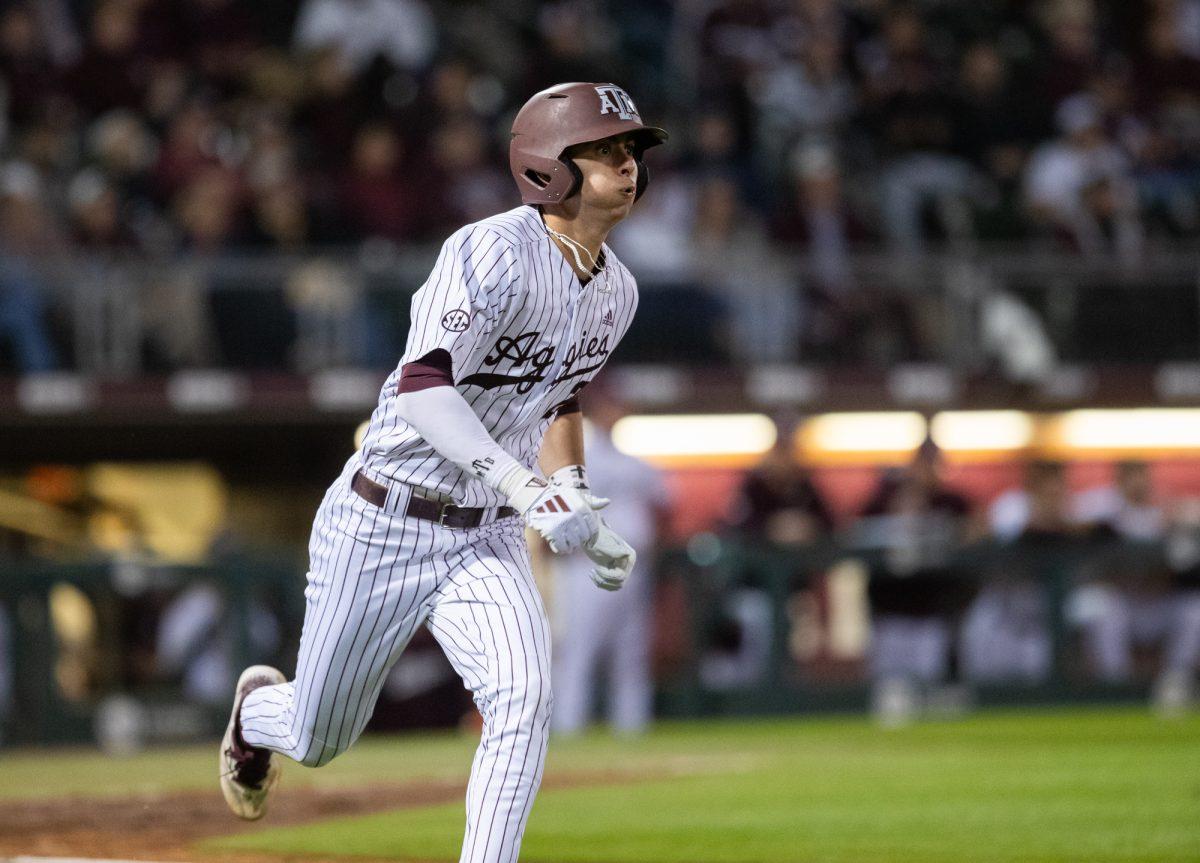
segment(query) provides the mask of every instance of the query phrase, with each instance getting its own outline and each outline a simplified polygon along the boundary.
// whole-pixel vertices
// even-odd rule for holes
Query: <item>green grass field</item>
[[[547,789],[537,798],[521,859],[535,863],[728,863],[1011,861],[1200,861],[1200,718],[1166,722],[1136,710],[1060,711],[982,714],[884,732],[863,719],[836,719],[672,724],[639,741],[620,741],[598,735],[552,744]],[[198,858],[217,858],[232,850],[330,859],[354,855],[401,860],[456,860],[463,821],[462,802],[276,828],[268,821],[251,832],[208,840],[196,849]],[[116,762],[83,753],[0,756],[0,799],[74,794],[111,795],[214,787],[212,747],[151,753]],[[424,736],[367,739],[330,766],[314,772],[288,764],[280,794],[307,786],[325,789],[372,782],[465,778],[474,744],[457,736]],[[637,781],[619,781],[600,772],[638,774]]]

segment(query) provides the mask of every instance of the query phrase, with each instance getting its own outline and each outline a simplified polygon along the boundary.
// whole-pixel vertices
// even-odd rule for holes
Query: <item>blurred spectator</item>
[[[772,16],[769,4],[760,0],[727,0],[712,5],[703,18],[698,39],[699,59],[699,81],[701,92],[709,96],[731,95],[736,92],[746,90],[745,83],[774,55],[771,33]]]
[[[746,206],[735,182],[728,176],[712,175],[699,187],[691,243],[691,265],[700,285],[727,308],[730,327],[727,344],[731,355],[744,363],[789,361],[795,359],[799,346],[800,312],[799,301],[785,264],[767,243],[765,227]]]
[[[98,117],[88,128],[86,134],[86,153],[126,197],[146,199],[148,205],[151,191],[146,174],[157,158],[157,142],[136,113],[123,110],[116,110]]]
[[[219,122],[213,107],[202,99],[193,99],[188,102],[173,116],[167,129],[153,170],[156,194],[161,201],[168,201],[203,171],[223,166],[221,144],[228,139],[228,132]]]
[[[48,290],[34,266],[34,261],[54,247],[55,239],[49,215],[44,205],[42,181],[31,165],[18,162],[11,162],[0,168],[0,338],[8,349],[17,370],[26,373],[52,370],[58,366],[58,356],[47,327],[45,308],[49,300]]]
[[[123,0],[104,0],[95,6],[87,26],[87,35],[82,54],[66,74],[67,91],[86,116],[92,117],[116,107],[135,108],[140,105],[148,85],[151,58],[145,54],[139,44],[140,6]]]
[[[1138,104],[1146,113],[1153,113],[1170,105],[1187,104],[1195,109],[1200,98],[1200,60],[1185,53],[1182,48],[1182,40],[1175,21],[1170,15],[1160,13],[1152,16],[1146,26],[1143,48],[1133,59]]]
[[[354,142],[349,170],[341,182],[340,195],[341,211],[348,225],[360,237],[381,237],[402,242],[411,236],[417,224],[416,202],[412,194],[413,185],[402,176],[401,163],[404,155],[403,144],[396,132],[387,124],[376,122],[361,127]]]
[[[93,252],[102,251],[130,250],[136,247],[136,240],[122,216],[119,197],[116,189],[101,172],[93,168],[88,168],[76,175],[68,188],[68,202],[71,216],[72,240],[82,249]]]
[[[671,147],[654,155],[655,186],[614,242],[644,280],[690,291],[699,280],[730,301],[732,344],[746,361],[794,358],[880,365],[942,352],[915,324],[931,317],[914,268],[881,278],[850,277],[853,243],[881,238],[900,251],[917,253],[936,240],[1025,239],[1039,231],[1089,255],[1115,250],[1134,260],[1146,234],[1190,239],[1200,230],[1200,1],[1183,0],[1114,4],[1067,0],[961,8],[955,4],[747,0],[607,7],[571,0],[537,0],[521,10],[409,0],[262,0],[15,1],[0,8],[0,160],[30,163],[42,179],[45,220],[77,231],[109,205],[107,191],[85,215],[69,187],[83,169],[98,168],[116,198],[120,240],[151,256],[169,254],[180,245],[219,252],[243,244],[301,252],[353,237],[418,242],[512,203],[503,135],[512,112],[532,89],[562,80],[614,79],[630,86],[645,114],[676,130]],[[985,329],[1016,333],[1026,326],[1013,303],[984,303]],[[775,238],[800,246],[810,279],[756,236],[768,218]],[[1049,141],[1056,106],[1062,135]]]
[[[1180,49],[1190,57],[1200,59],[1200,0],[1159,0],[1154,4],[1159,15],[1171,21],[1179,37]]]
[[[180,58],[166,56],[156,58],[143,102],[142,117],[157,133],[167,128],[173,119],[196,94],[201,88],[191,75],[191,71]]]
[[[194,174],[174,198],[173,209],[182,232],[182,242],[185,249],[199,253],[214,253],[228,249],[236,240],[239,227],[240,193],[236,179],[231,173],[220,167],[209,167]]]
[[[533,77],[526,87],[531,93],[565,81],[624,81],[622,58],[615,53],[618,35],[615,25],[604,15],[599,5],[578,0],[553,0],[542,4],[537,17],[537,24],[540,41],[538,62],[533,66]]]
[[[1092,0],[1051,0],[1041,7],[1041,22],[1044,34],[1049,43],[1043,57],[1037,79],[1039,83],[1037,95],[1047,100],[1049,105],[1056,105],[1069,96],[1084,90],[1091,75],[1100,63],[1101,48],[1096,6]]]
[[[59,71],[53,65],[37,19],[30,4],[13,3],[0,13],[0,79],[2,79],[7,119],[18,128],[30,122],[41,112],[49,94],[55,86]]]
[[[669,506],[668,491],[659,472],[645,462],[617,451],[611,439],[612,426],[628,411],[615,392],[601,384],[593,384],[585,395],[587,474],[595,492],[603,497],[611,491],[612,501],[604,510],[604,520],[634,547],[638,563],[624,588],[614,592],[599,591],[590,578],[591,562],[583,553],[552,557],[555,640],[553,654],[554,707],[551,727],[558,733],[576,733],[584,729],[592,715],[596,686],[602,678],[608,683],[605,700],[612,730],[627,734],[643,732],[652,719],[653,697],[650,663],[655,565],[655,544]]]
[[[688,274],[690,266],[691,235],[695,214],[695,189],[691,174],[678,169],[667,159],[665,165],[656,163],[653,176],[654,192],[643,197],[627,219],[615,228],[610,241],[624,263],[644,278],[665,282],[675,281]]]
[[[815,284],[821,291],[834,296],[843,295],[851,289],[850,240],[863,238],[863,229],[849,213],[844,196],[842,174],[832,148],[822,144],[800,145],[791,155],[789,166],[793,195],[780,209],[775,221],[773,234],[783,241],[803,243]]]
[[[369,110],[368,101],[359,88],[347,63],[335,49],[326,48],[313,53],[308,62],[307,86],[297,113],[297,123],[300,146],[309,151],[309,160],[320,174],[333,174],[344,163],[351,151],[358,125]]]
[[[301,252],[329,237],[321,232],[316,213],[307,205],[302,188],[295,181],[273,185],[260,191],[254,198],[246,242],[251,247],[283,252]]]
[[[970,46],[963,56],[959,72],[961,113],[958,126],[959,146],[963,155],[991,182],[986,196],[976,202],[980,235],[990,238],[1019,237],[1023,231],[1020,208],[1020,179],[1029,149],[1037,139],[1039,121],[1037,104],[1024,95],[1028,87],[1017,87],[1012,67],[994,42],[980,41]]]
[[[510,208],[515,202],[510,174],[495,167],[495,161],[489,157],[486,129],[479,121],[466,115],[448,121],[433,131],[423,163],[421,186],[425,191],[419,196],[423,202],[418,236],[430,239],[440,239],[464,224],[478,220]]]
[[[1029,162],[1025,179],[1025,196],[1032,215],[1055,231],[1068,238],[1075,248],[1087,254],[1096,254],[1110,247],[1126,257],[1136,256],[1141,250],[1143,237],[1129,160],[1106,135],[1097,101],[1092,95],[1078,94],[1063,101],[1056,110],[1056,121],[1063,137],[1036,149]]]
[[[695,122],[694,136],[682,145],[687,148],[679,166],[689,175],[691,183],[695,184],[712,174],[725,174],[736,180],[743,195],[754,194],[755,182],[751,162],[744,143],[730,116],[719,112],[709,111],[700,115]]]
[[[132,375],[139,369],[141,339],[139,306],[140,294],[138,286],[125,267],[126,259],[139,248],[138,239],[129,228],[129,221],[122,212],[117,190],[98,169],[86,168],[73,178],[67,192],[72,242],[84,255],[77,256],[72,266],[73,295],[72,312],[74,359],[81,370],[99,374]]]
[[[422,0],[305,0],[296,25],[295,42],[298,47],[308,50],[336,46],[351,73],[360,73],[377,58],[383,59],[395,69],[417,71],[423,69],[435,52],[437,45],[437,32],[431,12]]]
[[[226,92],[235,92],[261,43],[256,33],[255,21],[246,4],[231,0],[183,0],[174,4],[175,26],[181,35],[180,45],[186,52],[189,67]]]
[[[389,345],[368,305],[362,280],[356,273],[327,260],[317,259],[298,265],[288,273],[285,285],[285,297],[296,318],[296,342],[292,349],[296,366],[302,371],[311,372],[329,368],[381,366],[394,359],[394,346]]]
[[[868,117],[876,132],[882,165],[880,199],[885,236],[897,251],[909,254],[919,252],[924,245],[926,215],[932,212],[944,237],[957,240],[971,235],[972,225],[967,200],[973,175],[969,163],[956,153],[959,107],[945,83],[946,73],[928,52],[928,42],[922,21],[914,7],[898,6],[886,13],[880,40],[864,46],[864,67],[867,74]]]
[[[431,69],[426,98],[429,106],[421,114],[428,114],[423,128],[428,132],[428,122],[440,119],[449,119],[467,116],[481,115],[489,110],[494,111],[500,106],[492,104],[485,97],[489,88],[466,58],[454,57],[438,63]]]
[[[856,533],[860,547],[881,553],[872,569],[869,590],[872,618],[871,675],[884,688],[892,679],[914,684],[936,684],[945,681],[949,673],[952,622],[969,598],[971,589],[963,574],[952,566],[949,559],[963,541],[973,535],[968,501],[944,483],[940,450],[930,441],[925,442],[902,471],[885,474],[863,511]]]
[[[832,147],[837,145],[845,132],[845,128],[857,107],[857,96],[849,76],[843,65],[842,48],[837,34],[817,31],[803,40],[798,56],[781,63],[763,74],[761,81],[754,91],[758,103],[760,158],[765,162],[769,175],[780,172],[786,165],[788,152],[796,143]]]
[[[249,111],[241,124],[248,137],[246,150],[239,160],[240,173],[251,194],[260,191],[296,182],[299,171],[299,160],[290,132],[283,118],[278,111],[265,105],[260,105]]]
[[[732,526],[748,534],[751,540],[761,540],[780,545],[806,545],[828,536],[833,531],[833,518],[829,508],[807,469],[797,459],[792,436],[781,431],[773,448],[754,469],[748,472],[735,500],[731,515]]]

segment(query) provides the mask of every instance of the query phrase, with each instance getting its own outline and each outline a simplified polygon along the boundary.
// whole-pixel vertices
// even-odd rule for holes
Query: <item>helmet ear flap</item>
[[[572,159],[564,157],[559,160],[568,168],[572,179],[571,184],[563,195],[561,201],[580,191],[583,180],[582,172]],[[649,178],[648,166],[639,157],[635,161],[637,168],[637,177],[635,193],[635,202],[642,196],[648,184]]]
[[[635,193],[635,203],[643,194],[648,184],[649,178],[648,166],[639,158],[636,161],[637,173],[637,177]]]
[[[560,160],[567,168],[570,173],[572,180],[570,185],[559,200],[564,200],[579,192],[583,181],[583,175],[581,170],[572,159],[565,157],[561,157]]]

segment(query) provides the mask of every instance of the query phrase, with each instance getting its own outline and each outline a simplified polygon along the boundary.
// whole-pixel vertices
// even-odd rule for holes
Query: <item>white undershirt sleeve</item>
[[[442,456],[503,494],[523,513],[530,490],[545,488],[545,484],[518,462],[493,439],[474,412],[453,386],[435,386],[398,395],[396,403],[400,416],[410,425]]]

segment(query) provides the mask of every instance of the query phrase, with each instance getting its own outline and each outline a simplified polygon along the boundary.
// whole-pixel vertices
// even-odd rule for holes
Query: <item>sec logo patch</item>
[[[444,315],[441,321],[442,327],[451,332],[462,332],[468,329],[471,317],[465,310],[457,309],[449,312]]]

